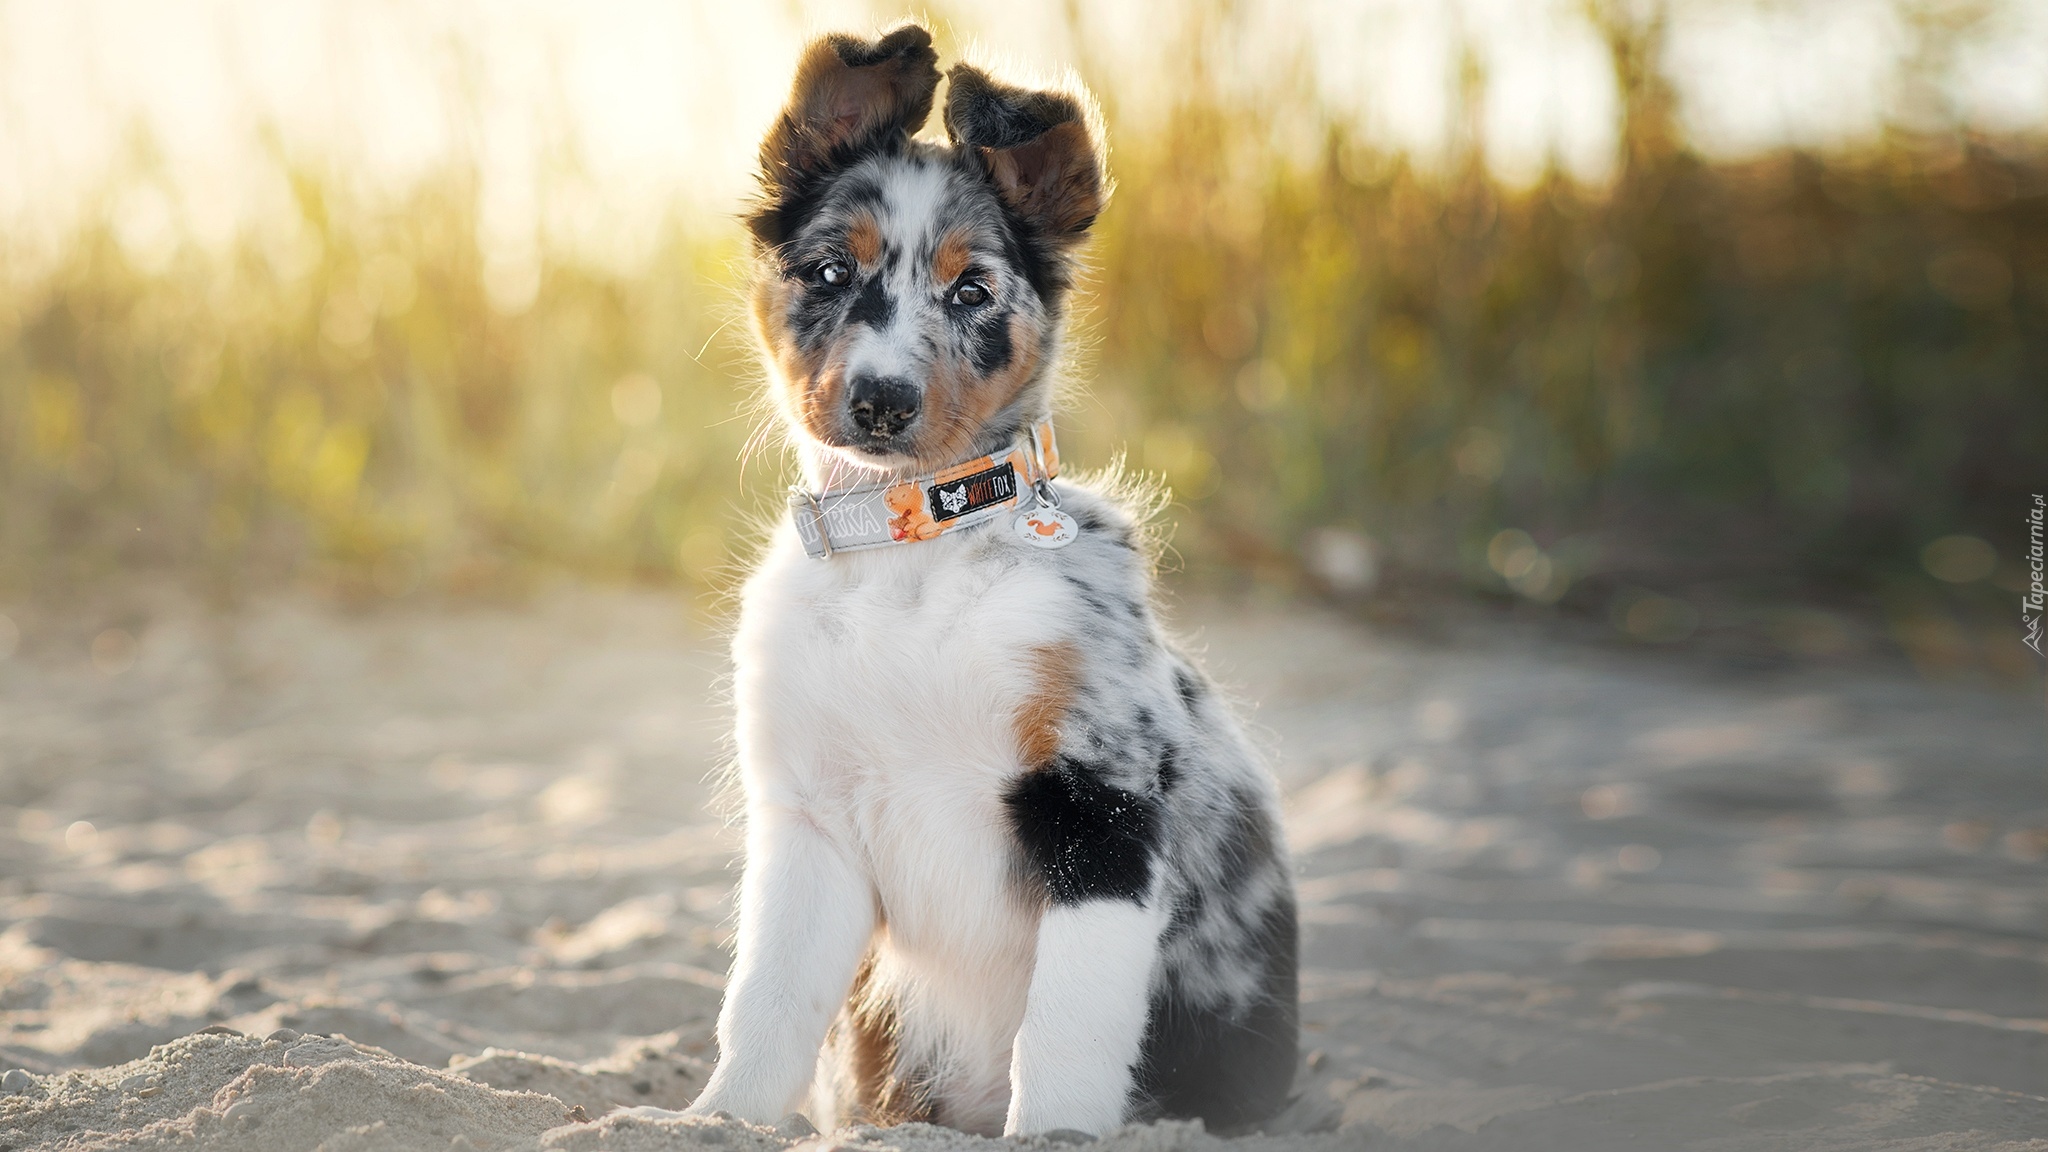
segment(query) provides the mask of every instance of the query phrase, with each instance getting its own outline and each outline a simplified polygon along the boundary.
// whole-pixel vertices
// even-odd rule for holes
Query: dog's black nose
[[[920,392],[908,381],[900,377],[881,377],[863,375],[853,378],[848,400],[853,421],[859,429],[878,440],[893,438],[914,422],[921,405]]]

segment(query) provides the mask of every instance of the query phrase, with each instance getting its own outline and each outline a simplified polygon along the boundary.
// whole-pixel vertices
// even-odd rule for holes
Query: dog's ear
[[[963,64],[951,68],[943,122],[954,145],[972,152],[1008,207],[1059,249],[1078,243],[1107,203],[1109,192],[1099,115],[1085,93],[1029,90],[1001,83],[975,67]]]
[[[939,75],[929,32],[907,23],[872,41],[845,34],[830,34],[810,42],[800,59],[788,104],[764,139],[760,151],[762,199],[746,221],[756,236],[770,246],[781,243],[792,229],[791,212],[817,184],[818,178],[848,165],[870,151],[898,145],[923,126],[930,112]]]

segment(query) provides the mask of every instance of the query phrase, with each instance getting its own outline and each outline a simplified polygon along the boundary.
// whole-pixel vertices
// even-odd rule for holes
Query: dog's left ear
[[[1109,190],[1098,113],[1086,94],[1057,91],[1034,91],[1003,84],[977,68],[963,64],[951,68],[943,122],[954,145],[972,152],[1008,207],[1060,251],[1077,244],[1108,202]]]

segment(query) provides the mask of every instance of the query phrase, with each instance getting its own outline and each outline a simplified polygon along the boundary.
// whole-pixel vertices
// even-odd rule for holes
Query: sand
[[[973,1149],[1017,1146],[917,1125],[816,1135],[798,1118],[777,1127],[605,1114],[617,1106],[681,1107],[704,1082],[726,954],[736,839],[713,802],[724,726],[719,641],[672,597],[566,589],[519,607],[350,609],[284,596],[224,617],[163,594],[44,614],[9,607],[25,635],[0,684],[0,1148],[499,1149]],[[1310,1152],[1321,1149],[2048,1149],[2048,761],[2040,687],[1928,683],[1885,663],[1738,668],[1682,652],[1621,651],[1480,617],[1423,644],[1309,609],[1202,603],[1181,612],[1223,678],[1248,700],[1286,788],[1304,901],[1304,1052],[1296,1104],[1262,1133],[1226,1141],[1184,1123],[1131,1128],[1092,1145],[1107,1152]],[[122,646],[91,641],[112,626],[138,638],[131,662]]]

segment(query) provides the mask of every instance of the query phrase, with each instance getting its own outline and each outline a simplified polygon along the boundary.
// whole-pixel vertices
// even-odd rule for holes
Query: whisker
[[[707,350],[711,342],[728,327],[733,323],[734,317],[729,317],[708,335],[706,339],[695,354],[690,354],[690,358],[700,366],[709,370],[709,366],[704,364],[701,358],[703,353]]]

